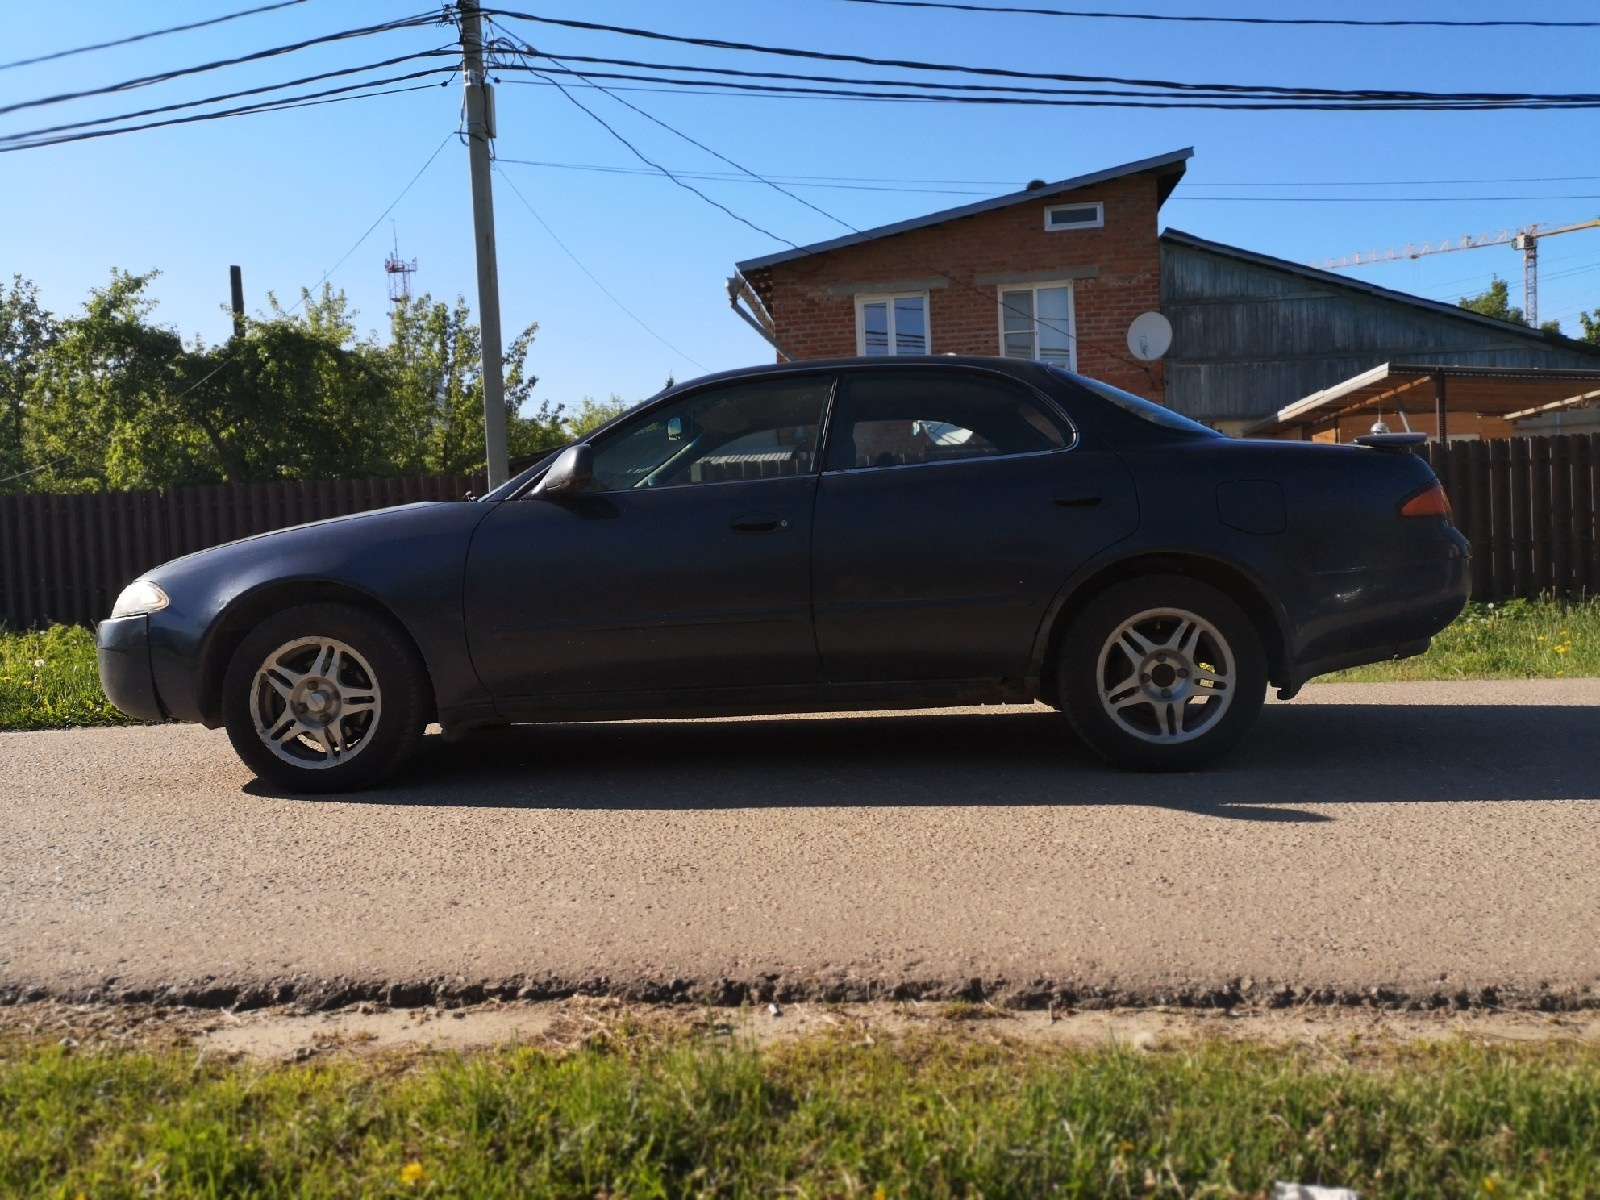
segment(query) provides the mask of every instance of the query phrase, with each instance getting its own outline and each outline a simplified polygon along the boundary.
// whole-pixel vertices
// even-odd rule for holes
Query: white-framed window
[[[1058,231],[1074,229],[1099,228],[1104,226],[1103,202],[1096,201],[1064,204],[1047,206],[1044,211],[1044,228],[1048,231]]]
[[[1035,360],[1076,371],[1076,345],[1073,290],[1070,280],[1018,287],[1000,287],[999,292],[1000,341],[1002,355],[1006,357]]]
[[[891,295],[857,295],[856,300],[857,354],[867,356],[931,354],[928,313],[928,292]]]

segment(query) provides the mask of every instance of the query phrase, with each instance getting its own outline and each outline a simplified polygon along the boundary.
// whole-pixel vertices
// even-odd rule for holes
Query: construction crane
[[[1423,256],[1497,245],[1510,244],[1523,255],[1524,275],[1524,319],[1529,326],[1537,326],[1538,285],[1537,272],[1538,244],[1542,239],[1560,234],[1600,227],[1600,218],[1555,228],[1534,224],[1515,230],[1507,229],[1494,233],[1484,233],[1436,242],[1411,243],[1381,251],[1372,250],[1309,264],[1324,270],[1337,270],[1378,263],[1418,258]]]

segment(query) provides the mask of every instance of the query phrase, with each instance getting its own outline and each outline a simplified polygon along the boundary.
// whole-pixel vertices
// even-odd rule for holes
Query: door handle
[[[1089,494],[1073,494],[1057,495],[1053,502],[1057,507],[1072,508],[1084,508],[1098,506],[1102,501],[1102,496],[1098,494]]]
[[[729,526],[732,531],[738,533],[767,533],[783,531],[790,528],[790,521],[775,514],[767,513],[753,513],[734,518]]]

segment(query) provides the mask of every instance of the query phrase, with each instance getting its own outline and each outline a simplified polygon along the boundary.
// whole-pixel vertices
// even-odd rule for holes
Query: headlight
[[[116,601],[111,614],[112,619],[148,614],[164,609],[169,603],[169,598],[161,588],[149,580],[140,579],[133,582],[123,590]]]

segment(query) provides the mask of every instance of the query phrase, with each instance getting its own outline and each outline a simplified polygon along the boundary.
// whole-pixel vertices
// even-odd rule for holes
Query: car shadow
[[[1222,762],[1202,771],[1164,776],[1107,769],[1079,743],[1058,714],[1039,709],[865,717],[779,717],[717,722],[640,722],[518,726],[481,732],[454,743],[431,735],[396,780],[360,794],[297,799],[430,806],[659,811],[809,807],[1144,805],[1242,820],[1320,823],[1334,818],[1296,806],[1334,803],[1567,800],[1600,798],[1600,720],[1588,707],[1328,704],[1269,705],[1244,743]],[[275,794],[254,783],[252,794]]]

